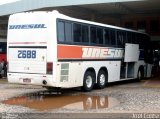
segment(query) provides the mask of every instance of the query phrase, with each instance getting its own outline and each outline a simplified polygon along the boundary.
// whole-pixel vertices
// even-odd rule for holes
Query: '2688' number
[[[18,58],[34,58],[32,59],[36,58],[36,51],[34,50],[18,50]]]

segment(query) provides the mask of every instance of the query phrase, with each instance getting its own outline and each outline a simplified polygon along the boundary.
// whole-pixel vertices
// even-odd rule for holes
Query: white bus
[[[151,76],[152,64],[152,52],[149,47],[149,41],[150,39],[148,35],[140,32],[123,28],[89,21],[72,18],[68,16],[61,14],[57,11],[47,12],[40,12],[35,12],[17,13],[10,16],[9,19],[7,43],[7,47],[8,75],[8,81],[11,83],[27,84],[34,85],[39,85],[47,88],[54,87],[61,88],[82,87],[83,90],[88,91],[92,90],[95,84],[98,88],[105,88],[106,83],[124,80],[135,79],[137,78],[140,79]]]

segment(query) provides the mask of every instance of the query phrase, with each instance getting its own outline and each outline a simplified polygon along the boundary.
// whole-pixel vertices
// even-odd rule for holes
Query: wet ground
[[[39,86],[24,85],[12,84],[8,84],[5,79],[0,79],[0,109],[1,117],[6,118],[23,118],[27,116],[27,118],[31,117],[32,118],[74,118],[135,118],[138,116],[145,118],[148,116],[155,116],[160,118],[160,77],[144,80],[140,82],[136,81],[125,81],[116,83],[112,83],[108,85],[105,89],[100,90],[96,89],[90,92],[85,93],[80,91],[78,88],[74,89],[64,89],[60,91],[53,91],[51,92],[46,90],[46,89]],[[153,115],[146,115],[148,114],[155,114]]]
[[[46,111],[54,109],[67,109],[82,110],[86,110],[99,109],[110,108],[115,106],[119,104],[119,101],[113,98],[105,96],[96,96],[83,94],[79,94],[71,95],[63,94],[49,93],[45,91],[41,92],[35,93],[31,93],[9,99],[2,102],[3,104],[14,105],[18,105],[41,111]]]

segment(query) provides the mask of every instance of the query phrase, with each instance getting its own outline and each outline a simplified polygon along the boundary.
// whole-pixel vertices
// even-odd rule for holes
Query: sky
[[[18,1],[20,0],[0,0],[0,5],[8,3],[12,3],[13,2]]]

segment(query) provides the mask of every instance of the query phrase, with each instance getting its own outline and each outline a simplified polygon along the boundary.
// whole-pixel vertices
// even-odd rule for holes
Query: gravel
[[[34,113],[36,114],[41,113],[45,114],[46,113],[53,113],[51,114],[60,113],[64,113],[68,114],[68,118],[70,113],[85,113],[89,114],[90,113],[97,114],[101,114],[101,116],[106,118],[106,113],[114,115],[114,118],[116,113],[118,114],[120,113],[124,115],[128,113],[131,116],[128,118],[132,118],[133,113],[160,113],[160,88],[156,87],[145,87],[144,83],[148,80],[146,80],[146,81],[138,82],[131,82],[123,84],[119,83],[118,84],[114,84],[104,89],[98,90],[99,89],[92,90],[94,91],[83,93],[85,92],[80,92],[78,89],[64,90],[65,94],[68,95],[75,95],[79,94],[92,95],[97,96],[95,95],[102,96],[107,96],[110,98],[116,99],[119,103],[116,105],[109,108],[95,109],[86,110],[80,109],[72,109],[64,108],[45,110],[41,111],[36,109],[33,109],[26,107],[18,105],[12,105],[4,104],[3,101],[8,99],[14,97],[27,94],[28,93],[34,93],[42,91],[46,91],[46,89],[39,86],[24,85],[12,84],[5,83],[0,82],[0,112],[2,116],[3,117],[7,117],[6,114],[10,114],[9,116],[14,118],[18,118],[13,116],[17,113],[18,114]],[[116,115],[119,117],[120,119],[120,115]],[[87,116],[90,117],[91,115]]]

